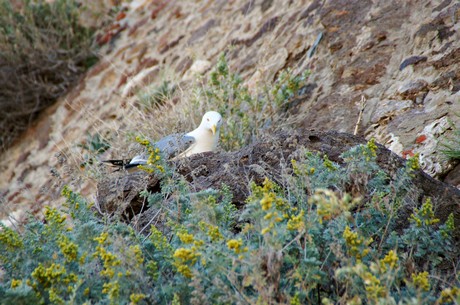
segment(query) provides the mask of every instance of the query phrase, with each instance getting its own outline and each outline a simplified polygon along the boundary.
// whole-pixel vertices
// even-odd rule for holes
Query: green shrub
[[[147,109],[156,108],[162,106],[165,102],[173,97],[176,91],[176,87],[171,84],[170,81],[165,80],[158,86],[155,85],[144,88],[138,92],[139,103],[142,108]]]
[[[45,212],[45,223],[31,220],[22,235],[4,226],[0,232],[2,259],[2,265],[8,275],[8,286],[2,285],[0,292],[1,304],[61,304],[70,303],[83,304],[86,300],[95,303],[105,300],[111,304],[127,303],[130,299],[140,300],[146,297],[140,292],[148,290],[149,281],[147,270],[143,268],[145,259],[140,246],[140,241],[133,229],[120,223],[114,223],[108,226],[90,210],[90,206],[83,198],[64,187],[62,194],[66,197],[65,214],[54,208],[47,208]]]
[[[92,46],[92,30],[82,27],[79,23],[79,4],[73,0],[59,0],[48,2],[42,0],[36,1],[25,0],[20,3],[22,9],[15,9],[9,0],[0,0],[0,88],[0,147],[4,148],[9,145],[33,120],[39,112],[51,104],[71,86],[85,70],[97,61]]]
[[[155,157],[146,168],[162,175],[162,194],[143,193],[150,207],[161,212],[163,221],[152,227],[148,236],[140,234],[124,223],[96,216],[88,202],[65,186],[63,193],[67,202],[62,212],[50,207],[45,211],[45,222],[31,220],[22,233],[3,226],[0,232],[0,260],[4,273],[0,289],[0,299],[3,304],[173,304],[432,304],[457,304],[460,300],[459,279],[453,274],[441,274],[436,267],[447,259],[452,250],[453,215],[443,225],[435,218],[432,205],[429,199],[407,219],[408,225],[396,233],[396,220],[400,207],[413,199],[410,184],[413,162],[392,177],[388,177],[377,165],[375,144],[371,141],[366,145],[360,145],[343,154],[345,165],[336,164],[326,157],[306,151],[301,158],[292,162],[292,173],[286,172],[283,184],[278,185],[268,179],[261,185],[253,184],[245,205],[239,212],[233,205],[231,191],[224,184],[220,190],[210,189],[196,193],[188,188],[188,183]],[[355,199],[343,190],[351,185],[369,196]],[[139,139],[147,147],[151,144]]]

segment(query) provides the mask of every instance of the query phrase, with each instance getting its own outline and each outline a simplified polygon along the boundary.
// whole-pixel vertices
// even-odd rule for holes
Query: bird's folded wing
[[[187,150],[191,148],[196,142],[194,137],[184,134],[173,134],[165,137],[161,139],[153,145],[161,151],[166,159],[170,159]]]
[[[173,158],[179,154],[187,150],[192,147],[196,141],[194,137],[184,134],[173,134],[165,137],[154,143],[154,146],[159,149],[161,153],[166,160]],[[145,153],[136,156],[131,159],[109,160],[105,160],[101,162],[109,163],[114,166],[127,169],[131,168],[136,167],[140,165],[146,164],[149,156],[147,153]]]

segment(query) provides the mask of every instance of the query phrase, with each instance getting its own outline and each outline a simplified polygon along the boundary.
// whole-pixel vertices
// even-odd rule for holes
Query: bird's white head
[[[213,111],[209,111],[204,114],[200,127],[203,127],[211,131],[214,135],[218,133],[222,124],[222,116],[217,112]]]

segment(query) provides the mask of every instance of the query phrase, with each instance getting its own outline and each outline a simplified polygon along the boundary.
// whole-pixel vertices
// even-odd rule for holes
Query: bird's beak
[[[211,130],[214,136],[216,133],[216,127],[217,129],[216,125],[212,125],[211,128]]]

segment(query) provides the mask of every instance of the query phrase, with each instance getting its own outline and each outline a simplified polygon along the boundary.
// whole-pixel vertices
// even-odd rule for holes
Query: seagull
[[[168,135],[162,138],[153,145],[160,150],[164,158],[168,160],[188,157],[192,155],[205,152],[214,151],[217,149],[219,138],[220,128],[222,124],[222,117],[217,111],[209,111],[204,114],[200,125],[193,131],[183,134],[181,133]],[[113,164],[112,165],[129,170],[135,169],[140,165],[146,165],[149,155],[145,153],[136,156],[131,159],[115,160],[106,160],[102,162]]]

